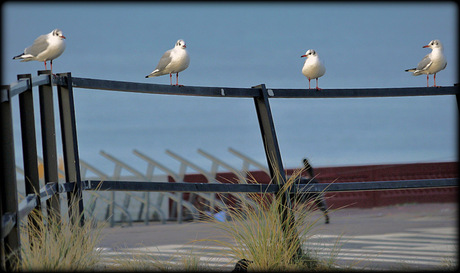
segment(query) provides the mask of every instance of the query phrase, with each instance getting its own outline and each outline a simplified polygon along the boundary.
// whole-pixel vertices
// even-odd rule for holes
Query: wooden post
[[[57,86],[60,116],[62,141],[63,145],[64,163],[65,177],[66,183],[75,183],[73,190],[67,194],[69,213],[72,223],[76,223],[76,220],[80,220],[80,225],[83,226],[84,222],[83,207],[82,190],[77,137],[75,113],[74,105],[71,73],[62,73],[58,75],[60,77],[60,81]],[[76,204],[78,211],[74,211],[74,207]]]
[[[18,75],[18,80],[25,79],[29,79],[29,89],[19,94],[19,99],[21,127],[23,154],[24,173],[25,191],[26,195],[33,194],[37,195],[37,204],[35,209],[41,213],[40,190],[38,168],[38,159],[37,152],[35,123],[33,99],[32,86],[32,78],[30,74],[24,74],[22,75]],[[35,217],[31,217],[29,214],[29,225],[33,225],[36,230],[41,230],[38,228],[42,225],[36,221],[42,221],[40,214]]]
[[[268,97],[268,92],[264,84],[253,87],[253,88],[260,88],[260,96],[254,98],[259,124],[263,141],[271,178],[282,188],[286,182],[286,176],[282,161],[270,107]],[[281,205],[280,210],[280,215],[287,241],[291,244],[296,244],[297,248],[297,255],[301,255],[302,253],[297,231],[293,230],[295,220],[292,211],[292,205],[290,197],[290,190],[282,190],[275,194]]]
[[[56,137],[53,100],[53,94],[51,76],[51,70],[44,70],[42,71],[38,71],[38,75],[48,75],[50,80],[50,84],[39,86],[39,95],[40,107],[41,125],[44,171],[44,178],[45,184],[52,183],[59,183],[58,168],[58,164],[56,142]],[[59,221],[60,213],[60,204],[59,193],[57,193],[45,202],[47,202],[47,208],[48,214],[58,218],[55,220]]]
[[[0,90],[1,94],[0,109],[0,182],[0,232],[1,236],[0,239],[1,243],[0,248],[0,269],[7,271],[13,270],[15,265],[20,257],[19,246],[20,248],[20,240],[17,223],[18,223],[17,217],[18,207],[17,192],[16,165],[14,147],[14,142],[12,118],[11,101],[9,90]],[[3,234],[3,216],[7,213],[13,213],[16,223],[8,234]],[[6,257],[13,255],[11,259],[7,260]]]

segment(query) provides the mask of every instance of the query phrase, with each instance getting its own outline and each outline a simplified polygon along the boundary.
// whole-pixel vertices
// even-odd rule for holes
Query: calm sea
[[[197,149],[202,149],[238,169],[242,167],[242,160],[227,150],[231,147],[261,163],[266,164],[265,156],[253,101],[249,99],[231,98],[210,98],[120,93],[75,89],[76,114],[80,157],[108,174],[112,174],[115,164],[98,154],[102,150],[144,172],[147,164],[131,152],[136,149],[175,171],[179,169],[181,163],[164,152],[168,149],[209,171],[213,162],[197,153]],[[283,162],[287,169],[301,166],[302,157],[308,157],[314,166],[328,166],[418,162],[457,161],[457,122],[458,110],[454,96],[428,96],[430,97],[343,99],[271,99],[270,102]],[[18,165],[22,166],[21,138],[16,136],[15,142]],[[15,109],[15,135],[20,136],[19,115]],[[40,140],[40,133],[38,128],[37,135]],[[37,128],[39,116],[37,112]],[[59,131],[57,137],[60,141]]]

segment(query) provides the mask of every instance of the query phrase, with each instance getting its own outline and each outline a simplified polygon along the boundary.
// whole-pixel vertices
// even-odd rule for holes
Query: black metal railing
[[[11,268],[13,260],[4,259],[19,249],[20,243],[18,228],[19,221],[35,209],[41,209],[41,202],[46,200],[46,209],[60,212],[59,194],[67,193],[70,217],[81,214],[83,210],[82,190],[190,192],[211,192],[274,193],[286,207],[291,208],[291,194],[298,192],[345,191],[440,187],[458,187],[458,178],[402,181],[362,182],[327,184],[297,184],[288,192],[278,194],[286,179],[269,102],[272,98],[350,98],[455,95],[459,104],[459,95],[458,86],[418,88],[326,89],[321,91],[300,89],[269,89],[263,84],[248,88],[176,86],[92,79],[73,77],[68,73],[52,75],[50,71],[38,71],[38,76],[18,75],[18,82],[2,87],[0,95],[0,161],[1,197],[0,208],[1,214],[0,225],[2,244],[1,251],[2,269]],[[192,96],[253,98],[270,173],[273,184],[241,184],[177,183],[134,181],[107,181],[81,180],[73,92],[73,88],[116,91],[152,94],[183,95]],[[12,110],[12,99],[19,95],[19,100],[26,194],[26,198],[18,205]],[[39,90],[39,97],[45,184],[43,188],[39,187],[36,132],[32,89],[37,86]],[[65,183],[59,183],[57,162],[53,97],[53,85],[57,86],[61,136],[64,159]],[[78,213],[72,213],[70,204],[73,200],[77,202]],[[283,210],[281,218],[292,217],[287,210]],[[75,224],[83,224],[84,218],[73,219]]]

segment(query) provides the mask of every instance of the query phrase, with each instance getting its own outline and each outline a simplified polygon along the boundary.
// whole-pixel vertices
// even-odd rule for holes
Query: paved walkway
[[[445,268],[457,263],[458,239],[458,209],[456,203],[444,203],[440,204],[412,204],[366,209],[343,209],[330,212],[331,223],[326,225],[321,218],[311,237],[304,248],[315,251],[320,257],[330,257],[334,255],[336,264],[341,267],[358,269],[379,270],[411,270]],[[231,271],[235,261],[213,255],[216,249],[187,244],[194,240],[220,236],[220,232],[214,226],[204,223],[187,223],[183,224],[169,223],[165,225],[154,223],[147,226],[138,223],[131,227],[117,227],[104,229],[105,234],[100,245],[104,250],[104,255],[109,258],[122,253],[118,251],[123,251],[161,255],[168,257],[192,252],[196,255],[202,255],[202,259],[208,258],[207,264],[219,266],[225,271]],[[321,217],[320,212],[314,212],[315,217]]]

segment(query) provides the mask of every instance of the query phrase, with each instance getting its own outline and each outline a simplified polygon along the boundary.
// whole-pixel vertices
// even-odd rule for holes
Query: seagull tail
[[[424,74],[422,71],[423,70],[419,70],[415,68],[411,69],[404,70],[407,72],[412,72],[414,77],[415,76],[416,76]]]
[[[22,57],[24,54],[23,53],[18,55],[13,57],[13,59],[22,59]]]
[[[156,70],[153,71],[148,75],[144,77],[146,78],[154,77],[161,76],[157,74],[158,72],[157,68]]]
[[[12,58],[15,59],[21,59],[21,62],[25,62],[34,60],[34,56],[30,54],[23,54],[25,53],[18,55]]]

